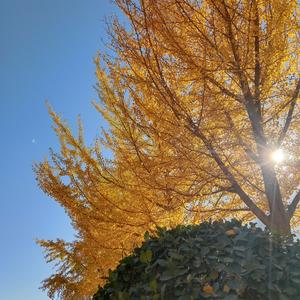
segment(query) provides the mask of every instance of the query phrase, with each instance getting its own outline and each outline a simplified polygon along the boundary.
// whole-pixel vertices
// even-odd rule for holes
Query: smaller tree
[[[253,223],[249,226],[242,226],[240,222],[234,220],[225,222],[206,222],[199,225],[179,226],[171,230],[159,229],[156,237],[146,236],[146,240],[140,248],[136,248],[132,255],[123,259],[115,271],[110,272],[107,284],[94,295],[93,300],[130,299],[178,299],[183,300],[194,299],[263,300],[268,299],[277,300],[300,299],[300,262],[299,255],[300,245],[299,241],[284,240],[258,228]]]

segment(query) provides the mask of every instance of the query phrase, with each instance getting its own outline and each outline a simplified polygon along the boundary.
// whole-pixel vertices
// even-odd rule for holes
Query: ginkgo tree
[[[39,241],[46,248],[48,261],[58,261],[57,273],[43,282],[51,298],[58,294],[64,299],[84,299],[94,293],[98,285],[103,283],[109,268],[113,268],[121,257],[128,253],[141,242],[144,231],[154,231],[157,225],[171,227],[177,224],[197,223],[209,218],[217,219],[233,217],[246,221],[256,218],[272,231],[282,234],[290,234],[291,226],[299,223],[298,204],[300,200],[300,126],[298,100],[300,87],[299,66],[300,17],[299,12],[300,6],[298,0],[202,0],[138,0],[115,0],[118,6],[128,18],[129,24],[121,24],[116,18],[110,26],[111,42],[110,52],[97,56],[96,61],[97,89],[101,103],[93,103],[109,124],[109,130],[103,132],[92,147],[84,143],[81,123],[78,137],[74,136],[66,123],[50,109],[61,145],[61,153],[51,153],[51,159],[36,165],[35,169],[40,187],[63,206],[70,217],[78,234],[76,241],[69,243],[62,241]],[[102,157],[102,147],[110,149],[111,157]]]

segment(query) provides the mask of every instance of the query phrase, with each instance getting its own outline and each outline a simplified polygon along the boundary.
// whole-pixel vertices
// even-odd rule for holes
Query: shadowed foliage
[[[157,299],[178,299],[182,300],[203,299],[216,299],[235,300],[240,299],[255,300],[264,300],[268,299],[277,300],[300,299],[300,246],[299,241],[283,240],[278,237],[272,236],[268,231],[264,231],[252,224],[248,226],[243,226],[236,220],[224,222],[206,222],[199,225],[179,226],[172,230],[158,229],[157,236],[153,237],[145,236],[145,240],[141,247],[134,250],[133,254],[122,260],[116,270],[110,272],[107,284],[94,296],[93,300]]]

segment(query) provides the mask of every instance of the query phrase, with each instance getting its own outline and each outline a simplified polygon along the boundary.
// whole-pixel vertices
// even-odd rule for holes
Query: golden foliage
[[[95,103],[96,108],[111,126],[94,145],[89,147],[84,144],[82,129],[78,137],[74,137],[68,127],[54,112],[50,110],[61,145],[61,153],[51,153],[51,160],[38,164],[35,169],[40,187],[63,206],[70,217],[78,235],[77,241],[69,244],[62,241],[39,241],[47,252],[48,261],[59,261],[57,273],[44,282],[44,288],[48,289],[50,298],[59,293],[62,299],[84,299],[94,293],[98,285],[103,283],[109,268],[113,268],[122,256],[126,255],[141,242],[145,230],[153,231],[156,226],[172,226],[183,223],[193,223],[209,218],[217,219],[232,216],[245,220],[257,217],[267,226],[282,233],[290,232],[290,222],[297,225],[299,213],[296,209],[299,199],[300,166],[299,111],[297,104],[300,89],[299,68],[299,1],[221,0],[166,0],[162,1],[144,0],[116,0],[117,5],[127,16],[131,26],[128,30],[115,20],[111,27],[113,56],[101,55],[95,60],[100,103]],[[271,152],[279,148],[285,152],[285,161],[277,166],[271,159]],[[107,147],[112,153],[112,159],[102,158],[101,147]]]

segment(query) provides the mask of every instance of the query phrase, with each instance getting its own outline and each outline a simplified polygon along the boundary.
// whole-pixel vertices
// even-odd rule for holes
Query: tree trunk
[[[270,217],[270,225],[267,227],[269,228],[271,232],[276,233],[282,235],[290,235],[291,233],[291,228],[289,219],[286,213],[283,214],[276,210],[274,210],[272,214],[268,217]]]

